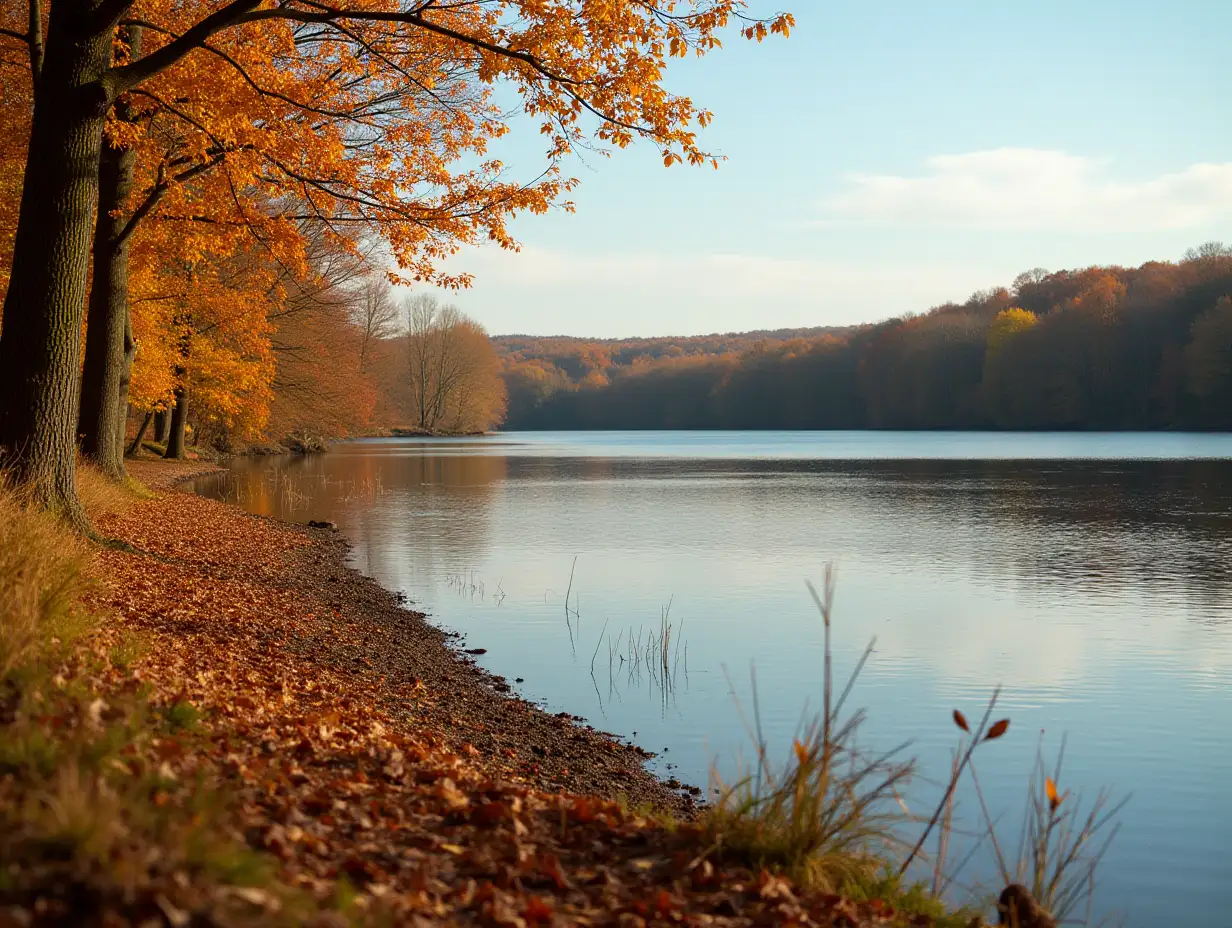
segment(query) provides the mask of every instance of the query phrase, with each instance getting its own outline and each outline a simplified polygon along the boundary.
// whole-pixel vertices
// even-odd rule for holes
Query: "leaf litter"
[[[904,917],[885,904],[803,891],[782,876],[711,861],[689,797],[667,788],[645,770],[640,749],[496,691],[494,679],[448,647],[448,636],[399,604],[397,597],[345,567],[346,544],[332,534],[255,516],[171,487],[201,465],[134,464],[131,470],[157,494],[99,522],[100,531],[129,545],[96,552],[98,584],[88,604],[102,616],[97,646],[112,647],[136,634],[143,644],[141,657],[94,675],[90,719],[105,719],[112,696],[142,687],[166,718],[183,720],[181,733],[147,739],[128,764],[158,770],[171,803],[179,795],[171,784],[194,781],[227,798],[231,831],[274,861],[277,886],[223,886],[248,917],[228,918],[191,888],[193,874],[178,871],[152,890],[156,908],[139,915],[120,903],[97,924],[348,923],[532,925],[928,925],[928,919]],[[42,923],[38,910],[0,909],[0,925]],[[279,885],[312,901],[313,915],[285,910]]]

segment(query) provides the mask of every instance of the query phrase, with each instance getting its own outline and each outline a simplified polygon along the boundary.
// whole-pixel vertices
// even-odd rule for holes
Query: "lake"
[[[353,544],[353,564],[486,652],[480,662],[550,710],[573,712],[658,754],[655,770],[704,787],[713,762],[729,776],[753,750],[741,716],[751,717],[754,671],[763,734],[775,750],[787,750],[805,707],[821,704],[823,626],[804,581],[820,585],[828,562],[838,571],[833,650],[837,675],[844,679],[871,638],[877,645],[851,696],[869,715],[861,740],[877,748],[911,738],[924,774],[908,798],[914,813],[935,803],[957,736],[952,709],[978,718],[994,686],[1004,686],[996,715],[1013,719],[1008,735],[977,752],[979,779],[1003,837],[1012,846],[1039,740],[1050,757],[1068,739],[1059,786],[1090,801],[1102,786],[1132,797],[1101,872],[1095,913],[1121,913],[1127,925],[1227,926],[1232,906],[1232,488],[1232,436],[1167,434],[694,433],[513,433],[459,440],[369,440],[343,443],[324,456],[237,459],[229,472],[196,481],[197,492],[288,520],[331,519]],[[978,809],[968,783],[960,789],[959,819],[976,828]],[[960,874],[962,885],[992,877],[983,853]],[[656,636],[671,625],[666,661]]]

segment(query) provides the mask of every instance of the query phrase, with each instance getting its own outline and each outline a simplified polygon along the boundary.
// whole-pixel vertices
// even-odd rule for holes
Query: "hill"
[[[562,337],[502,336],[495,339],[509,396],[507,429],[824,429],[847,428],[934,429],[1232,429],[1232,248],[1212,243],[1190,251],[1180,262],[1149,262],[1138,267],[1098,266],[1053,272],[1037,269],[1021,273],[1010,286],[977,292],[966,300],[873,324],[852,327],[768,330],[689,337],[609,340]]]

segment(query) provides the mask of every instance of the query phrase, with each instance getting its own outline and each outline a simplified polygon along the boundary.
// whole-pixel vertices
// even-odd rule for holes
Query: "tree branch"
[[[105,80],[115,94],[134,88],[142,82],[174,65],[216,33],[245,21],[244,17],[258,6],[263,0],[234,0],[221,9],[203,19],[179,37],[156,51],[130,64],[109,69]],[[130,2],[125,2],[122,7],[127,8]]]
[[[116,237],[116,244],[122,243],[131,236],[139,224],[153,209],[174,183],[182,183],[208,171],[222,163],[227,153],[223,152],[206,161],[175,175],[169,181],[165,175],[164,166],[160,166],[159,178],[155,186],[140,205],[136,208],[123,228]]]
[[[241,18],[241,23],[269,19],[286,19],[315,24],[334,24],[343,20],[362,22],[385,22],[417,26],[425,30],[512,60],[520,61],[551,80],[564,84],[576,85],[582,82],[557,73],[534,55],[506,47],[425,19],[421,13],[432,5],[426,4],[411,12],[364,12],[345,10],[306,0],[301,0],[307,5],[316,8],[317,12],[312,12],[281,8],[251,12]]]

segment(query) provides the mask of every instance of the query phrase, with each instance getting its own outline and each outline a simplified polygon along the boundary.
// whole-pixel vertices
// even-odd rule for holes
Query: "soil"
[[[424,614],[406,608],[400,598],[346,564],[350,544],[337,532],[277,522],[282,528],[310,537],[312,545],[296,550],[287,563],[287,584],[300,593],[330,604],[336,618],[370,626],[365,640],[328,639],[309,642],[314,661],[329,661],[335,669],[363,667],[384,677],[389,688],[380,709],[401,722],[434,730],[451,730],[509,773],[540,789],[623,799],[633,806],[648,805],[690,818],[695,806],[687,786],[672,788],[645,769],[644,762],[655,755],[589,725],[579,716],[549,713],[512,692],[507,678],[480,669],[466,651],[455,647],[459,636],[431,625]],[[432,701],[410,700],[398,694],[421,684],[437,696]]]

